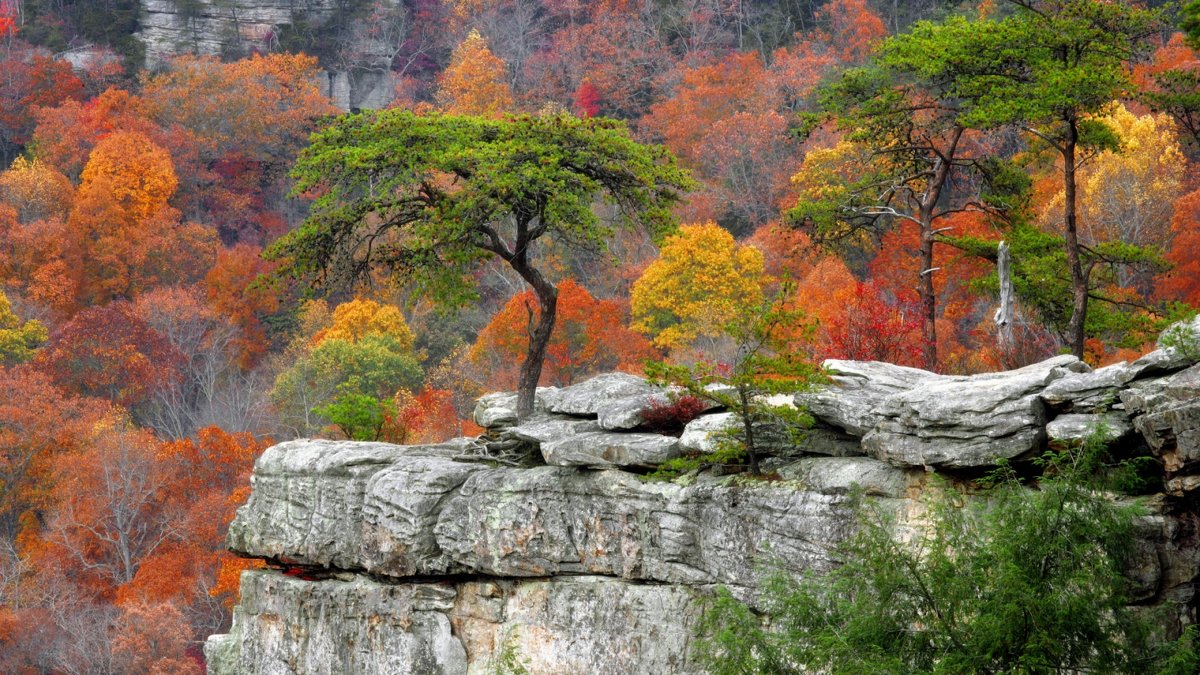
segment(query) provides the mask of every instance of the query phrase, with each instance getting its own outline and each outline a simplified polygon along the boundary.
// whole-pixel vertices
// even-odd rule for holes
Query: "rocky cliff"
[[[344,0],[141,0],[141,28],[137,35],[145,47],[147,67],[155,68],[171,57],[182,54],[195,54],[217,56],[236,56],[277,49],[280,38],[299,25],[316,32],[353,4]],[[387,45],[373,45],[368,42],[356,46],[355,52],[362,63],[343,63],[322,72],[319,86],[343,110],[358,108],[378,109],[386,106],[395,96],[395,81],[389,69],[390,61]]]
[[[532,673],[697,673],[691,654],[692,631],[708,592],[719,584],[752,601],[765,569],[782,569],[799,577],[830,568],[833,548],[852,530],[847,493],[855,483],[893,509],[903,528],[920,520],[923,492],[935,473],[960,482],[987,470],[999,458],[1023,459],[1053,443],[1071,442],[1099,428],[1132,452],[1150,453],[1162,462],[1164,493],[1149,497],[1138,564],[1132,569],[1138,603],[1169,606],[1179,625],[1196,621],[1200,553],[1196,499],[1200,483],[1200,365],[1179,350],[1161,349],[1135,362],[1093,370],[1073,357],[1060,357],[1014,371],[959,378],[879,363],[829,361],[833,385],[799,397],[818,421],[801,446],[779,442],[767,464],[777,480],[749,481],[706,474],[675,482],[645,482],[638,474],[667,458],[706,447],[710,431],[729,422],[729,414],[714,410],[690,423],[680,438],[643,431],[639,412],[664,393],[629,375],[612,374],[564,389],[541,389],[535,418],[517,426],[511,393],[483,397],[474,414],[489,434],[430,447],[301,440],[272,447],[256,463],[252,495],[229,530],[231,549],[269,562],[267,569],[245,573],[231,633],[211,637],[205,650],[213,673],[491,673],[505,656],[517,656]],[[505,463],[525,449],[534,453],[535,463]]]

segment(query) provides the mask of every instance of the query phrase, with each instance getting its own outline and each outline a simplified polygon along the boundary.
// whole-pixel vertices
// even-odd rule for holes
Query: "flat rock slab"
[[[258,464],[272,473],[255,472],[252,498],[239,510],[228,536],[229,547],[245,555],[393,577],[465,574],[536,578],[558,574],[596,574],[653,582],[699,584],[721,583],[746,588],[755,586],[763,564],[778,560],[786,570],[800,574],[827,569],[833,563],[831,549],[854,527],[843,496],[787,484],[763,483],[742,485],[727,479],[705,479],[693,485],[647,482],[632,473],[614,470],[590,471],[574,467],[508,468],[412,454],[415,449],[378,447],[394,456],[394,464],[362,463],[360,454],[332,451],[330,461],[286,463],[302,454],[271,449]]]
[[[867,457],[840,457],[836,458],[804,458],[782,467],[777,471],[784,480],[801,482],[805,488],[828,494],[847,494],[857,487],[862,489],[866,495],[900,498],[904,497],[910,485],[916,484],[920,474],[912,470],[901,469],[876,459]]]
[[[795,400],[797,405],[809,411],[817,420],[842,429],[853,435],[861,437],[873,429],[882,418],[880,407],[885,399],[893,395],[911,390],[920,384],[952,379],[923,370],[881,362],[826,360],[823,365],[833,381],[831,385],[796,395]]]
[[[955,469],[991,467],[1000,459],[1011,459],[1038,449],[1045,440],[1046,409],[1040,395],[1047,385],[1073,372],[1082,372],[1088,367],[1073,356],[1060,356],[1021,369],[964,377],[942,377],[924,382],[909,390],[888,396],[881,401],[877,410],[879,421],[863,438],[863,447],[870,455],[898,466],[941,467]]]
[[[489,429],[504,428],[517,424],[517,394],[510,392],[499,392],[486,395],[478,399],[473,414],[473,421],[480,426]],[[539,387],[536,391],[534,408],[535,412],[544,412],[556,399],[559,393],[558,389],[554,387]]]

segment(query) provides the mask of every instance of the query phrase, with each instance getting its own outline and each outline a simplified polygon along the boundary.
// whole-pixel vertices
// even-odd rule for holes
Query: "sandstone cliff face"
[[[819,422],[803,447],[779,445],[768,463],[780,480],[753,482],[703,475],[685,484],[644,482],[636,473],[643,467],[703,445],[708,432],[729,422],[728,414],[715,410],[691,423],[681,439],[641,432],[638,411],[662,392],[631,376],[609,375],[564,390],[540,389],[536,418],[516,427],[512,394],[482,398],[475,414],[489,435],[430,447],[301,440],[272,447],[256,463],[252,495],[229,530],[232,550],[270,561],[272,568],[246,573],[231,633],[211,638],[206,649],[213,673],[494,673],[503,655],[516,656],[532,673],[698,673],[691,656],[691,635],[708,592],[718,584],[753,602],[758,584],[768,567],[801,576],[830,569],[834,547],[852,532],[846,493],[857,483],[896,513],[901,527],[916,527],[922,516],[921,495],[935,472],[956,480],[986,470],[999,458],[1019,458],[1093,431],[1101,419],[1114,441],[1143,448],[1162,460],[1167,490],[1149,499],[1139,562],[1131,571],[1142,604],[1169,604],[1180,622],[1195,622],[1200,561],[1196,499],[1200,480],[1200,365],[1168,349],[1131,363],[1093,370],[1072,357],[1060,357],[1012,372],[953,378],[880,363],[830,362],[834,385],[800,397]],[[541,457],[536,466],[506,466],[486,459],[497,450],[524,447]]]
[[[316,28],[328,21],[347,0],[185,0],[142,0],[141,29],[137,36],[145,46],[147,66],[154,69],[171,57],[182,54],[219,55],[270,51],[285,28],[301,20]],[[395,96],[395,82],[391,73],[379,68],[346,68],[322,71],[318,85],[343,111],[354,108],[377,109],[385,107]],[[365,56],[371,56],[368,44]]]

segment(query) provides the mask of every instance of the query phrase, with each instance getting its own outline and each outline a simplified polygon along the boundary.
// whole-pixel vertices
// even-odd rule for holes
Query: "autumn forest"
[[[470,419],[476,397],[491,391],[515,391],[548,293],[503,252],[485,244],[451,280],[408,274],[411,259],[341,273],[333,265],[303,268],[304,228],[346,215],[325,181],[319,147],[361,129],[336,126],[341,111],[319,82],[323,72],[386,72],[394,118],[356,110],[362,124],[467,119],[445,133],[497,134],[505,119],[573,139],[577,129],[611,134],[604,147],[642,168],[629,176],[589,176],[577,214],[527,246],[557,311],[537,382],[558,387],[613,369],[642,373],[647,361],[722,364],[734,358],[727,325],[744,319],[746,307],[786,306],[805,360],[883,360],[945,373],[977,373],[1028,364],[1072,351],[1094,365],[1136,359],[1165,326],[1200,309],[1200,3],[1103,3],[1101,0],[346,0],[322,24],[294,23],[216,54],[180,45],[173,58],[149,59],[137,36],[138,2],[81,0],[0,0],[0,672],[202,672],[204,637],[227,629],[239,575],[251,563],[225,552],[224,530],[248,492],[254,458],[273,442],[305,436],[396,442],[436,442],[482,431]],[[453,183],[455,158],[430,159],[446,183],[425,186],[427,214],[473,177],[463,171]],[[628,203],[657,214],[652,227],[620,222]],[[438,212],[438,218],[472,217],[476,202]],[[655,190],[635,192],[653,159]],[[213,3],[176,1],[182,14]]]

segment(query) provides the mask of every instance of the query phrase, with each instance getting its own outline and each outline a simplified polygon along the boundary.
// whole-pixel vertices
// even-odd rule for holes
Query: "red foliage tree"
[[[582,117],[591,117],[600,114],[601,98],[601,94],[598,88],[589,80],[585,79],[576,90],[573,99],[575,113]]]
[[[891,301],[882,296],[877,286],[870,282],[860,282],[855,285],[853,296],[843,315],[832,320],[826,327],[828,357],[845,359],[885,361],[903,365],[919,365],[922,359],[921,322],[916,297],[899,297]]]
[[[74,74],[69,63],[25,49],[10,48],[6,54],[0,54],[0,158],[9,157],[29,141],[35,126],[34,110],[40,107],[55,106],[67,100],[78,100],[84,96],[84,82]]]
[[[124,302],[116,302],[100,307],[93,307],[80,311],[52,337],[51,344],[42,350],[35,362],[61,386],[72,392],[107,399],[127,408],[143,403],[159,388],[165,386],[178,376],[181,357],[169,342],[138,317],[132,306]]]

